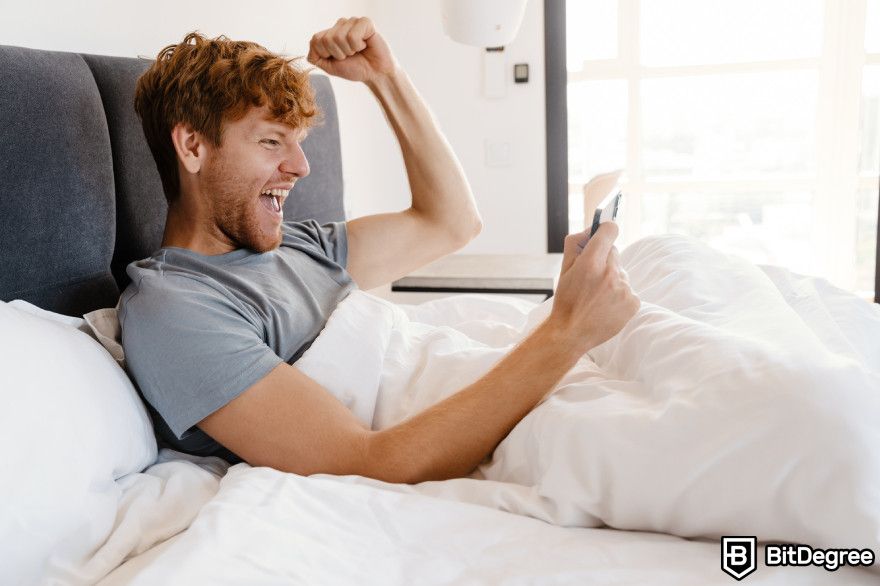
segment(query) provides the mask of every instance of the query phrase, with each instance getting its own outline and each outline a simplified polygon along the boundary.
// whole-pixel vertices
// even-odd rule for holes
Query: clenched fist
[[[381,76],[391,74],[397,69],[398,65],[387,43],[375,29],[371,19],[364,17],[358,18],[340,18],[333,27],[316,33],[311,39],[307,60],[329,74],[353,81],[369,83]]]

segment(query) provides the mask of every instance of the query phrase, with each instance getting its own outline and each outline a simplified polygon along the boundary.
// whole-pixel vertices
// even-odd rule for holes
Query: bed
[[[1,46],[0,53],[0,348],[4,369],[1,427],[7,455],[1,482],[0,542],[3,584],[533,584],[729,584],[733,578],[721,569],[720,535],[761,534],[757,567],[747,579],[755,584],[876,584],[877,568],[770,567],[763,563],[764,540],[807,540],[817,546],[866,547],[880,553],[880,443],[877,377],[880,372],[880,310],[826,284],[776,268],[747,266],[675,237],[647,240],[623,253],[630,279],[655,309],[625,333],[619,345],[602,347],[582,362],[471,477],[409,486],[354,476],[301,475],[183,454],[157,444],[146,407],[96,323],[111,311],[127,283],[126,264],[149,255],[160,243],[166,208],[160,182],[131,105],[134,86],[147,61]],[[338,310],[299,364],[373,427],[390,425],[477,377],[541,320],[551,306],[512,298],[465,294],[415,306],[399,306],[357,290]],[[312,77],[325,120],[303,144],[313,170],[285,203],[287,219],[345,220],[338,126],[332,90],[325,76]],[[706,377],[683,382],[692,394],[673,396],[663,381],[678,380],[684,363],[708,377],[713,368],[693,366],[706,344],[719,349],[717,371],[738,357],[766,365],[742,401],[719,410],[719,396],[695,392]],[[821,370],[808,370],[797,384],[812,388],[816,376],[851,382],[830,407],[818,393],[806,405],[776,398],[764,403],[772,376],[791,376],[793,368],[780,369],[786,346],[797,368],[804,356],[829,361]],[[680,339],[698,331],[700,338],[673,359],[639,330]],[[773,445],[786,460],[784,475],[754,464],[774,464]],[[350,369],[334,368],[340,347],[352,357]],[[407,396],[416,371],[429,391]],[[697,468],[714,471],[682,485],[678,480]],[[758,328],[766,336],[748,345],[742,340]],[[730,289],[757,282],[733,299]],[[718,472],[726,466],[742,469],[738,476]],[[699,266],[717,268],[700,281]],[[597,432],[585,442],[580,426]],[[689,434],[669,427],[694,424]],[[370,391],[351,395],[357,384]]]

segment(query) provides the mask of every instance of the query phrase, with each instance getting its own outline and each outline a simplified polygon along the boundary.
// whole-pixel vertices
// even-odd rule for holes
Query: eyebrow
[[[260,127],[258,129],[261,133],[279,136],[286,139],[289,134],[294,134],[294,130],[287,130],[283,131],[279,129],[279,125],[277,123],[270,121],[265,121],[260,123]],[[309,134],[307,129],[298,129],[302,136],[300,140],[304,140]]]

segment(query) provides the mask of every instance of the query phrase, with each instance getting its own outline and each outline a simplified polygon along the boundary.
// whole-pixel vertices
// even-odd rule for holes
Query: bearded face
[[[274,198],[268,207],[264,202],[269,198],[261,195],[261,187],[272,178],[247,176],[242,174],[246,169],[236,169],[235,161],[220,153],[219,156],[211,158],[205,166],[205,188],[210,197],[210,215],[207,221],[233,244],[235,248],[245,248],[262,253],[278,247],[281,242],[281,223],[284,217],[277,199],[285,198]]]
[[[308,163],[300,145],[305,136],[305,131],[291,128],[270,119],[266,108],[252,108],[242,119],[225,123],[220,147],[208,147],[208,155],[199,173],[199,179],[205,213],[201,220],[206,223],[202,228],[214,233],[222,240],[227,240],[233,249],[245,248],[261,253],[275,249],[280,245],[284,203],[296,181],[309,173]]]

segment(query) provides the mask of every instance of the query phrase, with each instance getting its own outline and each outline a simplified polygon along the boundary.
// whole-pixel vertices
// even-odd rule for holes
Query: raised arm
[[[427,106],[406,74],[400,67],[385,41],[368,18],[341,19],[331,28],[316,34],[311,40],[308,60],[331,75],[366,84],[379,102],[395,134],[402,152],[412,198],[411,206],[403,211],[366,216],[348,221],[349,249],[347,270],[362,289],[369,289],[396,279],[429,262],[459,249],[479,233],[482,223],[469,185],[460,164]]]

